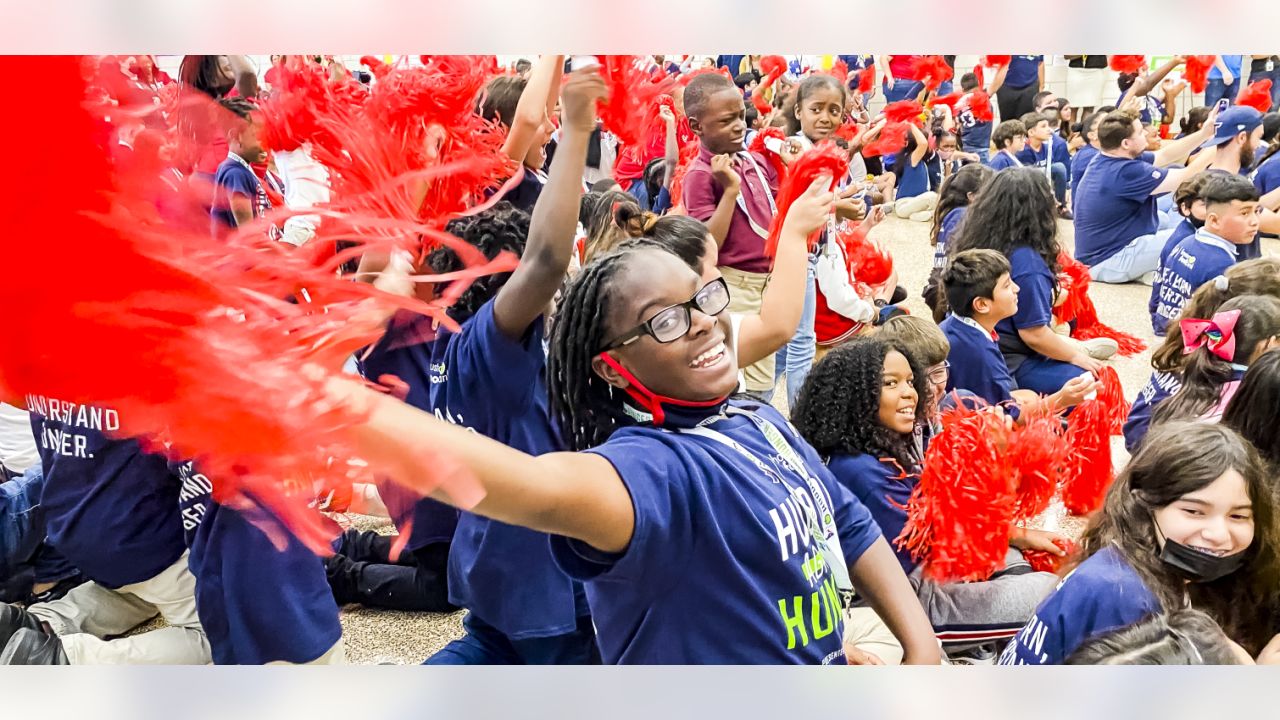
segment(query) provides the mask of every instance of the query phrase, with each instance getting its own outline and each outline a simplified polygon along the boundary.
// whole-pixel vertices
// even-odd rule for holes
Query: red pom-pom
[[[369,55],[365,55],[360,58],[360,64],[368,68],[371,74],[376,78],[381,78],[391,71],[392,66],[384,62],[375,56]]]
[[[648,117],[658,97],[669,92],[675,81],[665,75],[655,83],[647,72],[639,67],[635,56],[625,55],[601,56],[602,66],[600,71],[608,89],[608,98],[599,104],[598,114],[603,126],[615,135],[624,146],[643,144],[648,128]]]
[[[765,141],[769,139],[777,140],[784,143],[789,141],[781,128],[771,126],[764,129],[755,134],[748,146],[749,151],[764,156],[775,170],[780,181],[784,180],[787,174],[787,167],[781,156],[768,147]]]
[[[1060,413],[1041,413],[1035,416],[1025,411],[1020,418],[1020,424],[1011,431],[1005,452],[1005,456],[1016,477],[1016,505],[1013,518],[1018,522],[1026,522],[1039,515],[1047,509],[1058,488],[1068,478],[1070,446],[1063,431]]]
[[[1043,550],[1031,550],[1023,551],[1023,555],[1034,571],[1057,573],[1064,563],[1070,559],[1076,548],[1075,542],[1066,538],[1056,538],[1052,542],[1066,554],[1061,556]]]
[[[869,239],[861,224],[846,222],[839,226],[836,233],[836,240],[842,243],[847,267],[852,278],[860,285],[873,286],[883,285],[893,274],[893,260],[891,254]]]
[[[872,157],[884,155],[892,155],[906,146],[907,136],[910,131],[908,123],[900,122],[887,124],[883,127],[876,138],[862,148],[862,154],[866,157]]]
[[[1238,105],[1256,108],[1261,113],[1267,113],[1272,105],[1271,98],[1272,79],[1264,79],[1248,85],[1236,101]]]
[[[770,102],[761,91],[764,87],[758,87],[752,94],[751,98],[753,106],[761,117],[767,116],[772,112],[773,108]]]
[[[903,100],[887,105],[884,109],[885,118],[888,124],[903,123],[920,124],[924,108],[920,102],[913,100]]]
[[[944,82],[953,77],[954,71],[942,55],[922,55],[913,60],[909,73],[910,77],[923,83],[928,91],[935,90]]]
[[[1114,476],[1110,439],[1111,435],[1119,432],[1128,413],[1128,408],[1118,376],[1113,368],[1104,366],[1099,373],[1100,387],[1095,398],[1087,400],[1078,405],[1070,416],[1067,436],[1072,448],[1069,473],[1062,495],[1064,505],[1072,514],[1085,515],[1099,509]]]
[[[985,88],[986,84],[985,81],[983,65],[979,64],[974,67],[972,71],[975,76],[978,88]]]
[[[930,102],[931,105],[944,105],[950,108],[954,113],[958,103],[964,96],[961,92],[956,92],[948,95],[934,97]]]
[[[875,82],[875,69],[874,65],[869,65],[858,72],[857,79],[858,77],[857,94],[864,95],[873,91]]]
[[[760,68],[765,77],[761,84],[761,87],[767,87],[771,85],[780,77],[787,72],[788,66],[786,59],[782,56],[778,55],[766,55],[760,61]]]
[[[850,120],[843,123],[834,133],[835,136],[840,138],[851,144],[863,131],[863,127],[853,120]]]
[[[848,67],[844,60],[839,59],[834,62],[830,72],[830,74],[838,80],[842,86],[847,86],[848,80]]]
[[[1146,56],[1142,55],[1112,55],[1110,59],[1110,68],[1115,71],[1124,74],[1134,74],[1139,72],[1142,68],[1146,66]]]
[[[830,177],[833,189],[837,181],[847,175],[849,159],[846,152],[830,141],[824,141],[800,155],[790,166],[786,177],[780,186],[776,203],[776,210],[765,245],[765,253],[767,257],[774,257],[783,222],[791,204],[813,184],[817,178],[824,175]],[[811,239],[811,246],[820,233],[819,229]]]
[[[1184,77],[1188,82],[1193,93],[1202,93],[1207,88],[1208,74],[1215,60],[1216,55],[1189,55],[1186,60],[1184,70]]]
[[[987,55],[983,57],[983,64],[997,68],[1009,65],[1012,59],[1012,55]]]
[[[670,193],[673,208],[682,208],[682,193],[684,176],[689,168],[700,152],[700,145],[696,143],[691,143],[681,148],[678,163],[672,174]]]
[[[1076,322],[1071,336],[1081,341],[1100,337],[1108,337],[1117,341],[1120,355],[1131,356],[1146,350],[1147,344],[1138,337],[1111,327],[1101,322],[1088,292],[1091,280],[1088,268],[1065,253],[1059,253],[1058,260],[1061,269],[1060,288],[1066,295],[1062,303],[1052,309],[1056,320],[1061,323]]]
[[[969,101],[969,108],[975,119],[979,122],[990,122],[994,120],[994,112],[991,103],[989,94],[984,90],[979,89],[973,92]]]

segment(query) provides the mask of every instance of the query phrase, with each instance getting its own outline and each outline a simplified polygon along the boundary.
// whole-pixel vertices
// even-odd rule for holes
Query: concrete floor
[[[356,663],[418,663],[461,633],[461,612],[447,615],[402,613],[350,607],[342,612],[349,661]],[[907,304],[913,313],[928,315],[918,292],[925,284],[931,263],[932,249],[928,242],[929,225],[890,217],[873,234],[892,250],[902,285],[913,295]],[[1146,309],[1150,288],[1139,284],[1116,286],[1093,284],[1091,293],[1101,319],[1112,326],[1138,336],[1151,343],[1154,339]],[[1130,358],[1118,357],[1111,362],[1120,377],[1129,399],[1145,384],[1150,372],[1148,351]],[[1051,509],[1040,519],[1039,526],[1077,536],[1083,527],[1083,520],[1066,516],[1060,507]],[[353,520],[358,526],[394,532],[386,521],[355,516]],[[1073,234],[1071,222],[1059,221],[1060,239],[1066,248],[1071,249]],[[1123,464],[1128,458],[1118,437],[1113,444],[1116,464]],[[1280,253],[1280,242],[1269,239],[1263,249],[1268,254]]]

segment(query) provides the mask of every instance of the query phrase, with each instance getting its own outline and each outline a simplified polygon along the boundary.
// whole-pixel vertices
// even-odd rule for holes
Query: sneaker
[[[59,636],[22,627],[13,636],[0,654],[0,665],[70,665]]]
[[[1150,271],[1140,276],[1138,280],[1141,284],[1152,287],[1157,278],[1157,273],[1154,271]]]
[[[20,607],[10,604],[0,604],[0,651],[6,646],[15,633],[22,629],[28,629],[43,633],[43,626],[38,618]]]
[[[86,582],[86,578],[78,573],[70,577],[58,581],[51,587],[39,593],[29,594],[25,601],[28,606],[38,603],[46,603],[63,598],[72,589]]]
[[[1087,340],[1081,342],[1090,357],[1099,360],[1107,360],[1113,357],[1118,351],[1119,347],[1117,341],[1108,337],[1100,337]]]
[[[903,303],[908,297],[908,292],[903,286],[897,286],[892,295],[889,304],[895,305]]]
[[[951,665],[996,665],[998,654],[994,645],[987,644],[963,650],[947,656]]]
[[[1058,212],[1058,218],[1066,220],[1073,220],[1073,214],[1067,206],[1064,205],[1059,207]]]

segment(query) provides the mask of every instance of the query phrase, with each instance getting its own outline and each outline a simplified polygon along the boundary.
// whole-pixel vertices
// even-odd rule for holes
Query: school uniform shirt
[[[852,493],[870,513],[881,532],[889,542],[904,572],[909,575],[917,565],[909,550],[896,544],[894,540],[900,536],[907,522],[906,505],[911,493],[919,482],[918,474],[904,472],[893,459],[881,459],[866,453],[854,455],[842,454],[833,455],[828,461],[827,466],[835,480]]]
[[[955,174],[964,164],[960,159],[954,159],[944,162],[936,152],[931,152],[925,158],[923,162],[928,172],[928,189],[935,191],[939,189],[944,179],[944,169],[947,177]]]
[[[1168,324],[1177,320],[1195,290],[1205,283],[1222,274],[1237,261],[1237,247],[1233,244],[1201,227],[1194,235],[1184,238],[1171,252],[1162,264],[1159,283],[1160,293],[1152,319],[1158,335],[1162,335]]]
[[[1161,100],[1149,93],[1141,98],[1141,106],[1139,110],[1139,119],[1143,125],[1160,124],[1165,116],[1165,105]],[[1122,105],[1129,91],[1127,90],[1120,94],[1115,104],[1118,107]]]
[[[1280,154],[1276,154],[1266,160],[1253,172],[1252,181],[1262,196],[1280,187]]]
[[[232,197],[238,195],[248,197],[251,201],[254,218],[263,217],[272,207],[264,186],[247,162],[233,153],[229,153],[218,167],[214,179],[214,197],[211,211],[215,236],[224,235],[227,229],[238,227],[231,206]]]
[[[1003,85],[1011,89],[1022,89],[1038,82],[1040,66],[1043,62],[1044,55],[1013,55],[1010,61]]]
[[[1114,157],[1099,153],[1090,163],[1079,184],[1074,222],[1075,234],[1075,258],[1082,263],[1092,266],[1103,262],[1122,250],[1136,238],[1154,233],[1158,226],[1157,196],[1151,195],[1169,173],[1168,169],[1157,167],[1146,159],[1149,154],[1137,159]]]
[[[718,265],[752,273],[768,273],[772,265],[772,260],[764,255],[764,242],[776,211],[775,197],[778,187],[778,178],[771,164],[762,156],[742,150],[735,158],[734,169],[740,179],[740,193],[718,260]],[[686,207],[690,216],[704,222],[711,218],[723,193],[723,189],[713,178],[710,162],[713,154],[703,145],[685,175],[683,194]]]
[[[1012,167],[1021,167],[1022,164],[1015,154],[1009,152],[1004,150],[1001,150],[991,155],[988,165],[994,170],[998,171]]]
[[[704,409],[671,408],[666,427],[708,427],[739,445],[752,459],[712,438],[642,426],[622,428],[604,444],[589,451],[610,460],[629,492],[634,507],[635,527],[628,548],[619,554],[605,554],[573,539],[552,538],[556,558],[566,571],[585,582],[603,661],[610,664],[843,664],[842,613],[835,580],[808,528],[806,507],[829,502],[845,563],[851,567],[881,534],[866,508],[832,477],[815,452],[771,406],[733,400],[727,404],[756,413],[758,421],[771,423],[801,458],[825,497],[816,502],[809,485],[788,467],[749,416],[724,413],[726,406]]]
[[[112,440],[106,436],[121,426],[117,410],[31,394],[25,399],[45,478],[42,500],[49,542],[87,577],[111,589],[151,579],[176,562],[186,550],[177,510],[179,483],[162,456],[143,452],[136,439]]]
[[[547,175],[541,171],[535,171],[525,166],[521,166],[522,178],[519,184],[501,196],[501,199],[530,214],[547,181]],[[496,191],[487,191],[486,197],[492,196]]]
[[[1132,454],[1136,451],[1150,428],[1150,424],[1157,406],[1178,392],[1181,386],[1180,378],[1175,374],[1157,371],[1152,373],[1148,381],[1138,393],[1132,405],[1123,429],[1123,434],[1126,450]]]
[[[906,199],[922,195],[930,190],[928,169],[923,158],[917,163],[913,165],[911,156],[904,151],[900,156],[900,160],[896,169],[900,175],[896,199]]]
[[[1019,287],[1018,310],[1012,317],[1001,320],[996,327],[1001,352],[1011,373],[1015,373],[1024,361],[1040,355],[1025,343],[1018,334],[1018,330],[1049,325],[1052,320],[1053,294],[1055,283],[1054,275],[1041,257],[1028,246],[1022,245],[1016,247],[1009,256],[1011,268],[1011,278]]]
[[[993,405],[1009,402],[1013,400],[1011,393],[1017,387],[998,345],[998,337],[993,337],[973,319],[949,314],[940,325],[950,344],[948,359],[950,371],[946,388],[948,393],[957,390],[967,390]]]
[[[1076,151],[1070,162],[1070,186],[1072,194],[1072,204],[1074,212],[1080,182],[1089,164],[1100,152],[1096,147],[1087,143]]]
[[[259,665],[273,662],[308,663],[322,656],[340,640],[342,632],[338,610],[321,560],[264,510],[241,510],[217,504],[212,497],[213,483],[189,461],[172,466],[181,483],[178,508],[190,554],[187,561],[195,580],[196,610],[207,637],[215,664]],[[286,546],[277,549],[263,527],[268,527]]]
[[[1189,219],[1185,219],[1175,226],[1161,251],[1160,260],[1156,273],[1149,299],[1148,310],[1152,320],[1153,332],[1158,336],[1164,335],[1169,319],[1156,314],[1162,293],[1162,277],[1164,267],[1169,256],[1177,245],[1185,239],[1195,234],[1196,228]]]
[[[958,103],[959,111],[956,115],[956,121],[961,130],[960,138],[962,151],[974,153],[983,152],[989,149],[993,125],[993,121],[978,121],[970,107],[972,100],[973,93],[966,93]]]
[[[999,660],[1000,665],[1060,665],[1087,640],[1115,629],[1131,625],[1161,610],[1159,602],[1134,570],[1115,548],[1107,547],[1094,554],[1069,574],[1039,607],[1035,614],[1003,652]]]
[[[967,211],[967,206],[962,206],[950,210],[943,218],[938,231],[934,252],[933,269],[940,271],[944,269],[948,260],[947,249],[951,238],[957,230]]]
[[[417,404],[439,417],[533,456],[565,449],[550,419],[544,375],[546,359],[543,347],[544,320],[539,316],[521,339],[513,340],[499,331],[494,318],[494,300],[490,300],[455,333],[441,327],[434,341],[409,346],[391,353],[411,356],[422,387],[421,394],[410,396],[410,404]],[[462,512],[459,517],[449,554],[449,599],[513,639],[563,635],[576,631],[578,618],[589,613],[581,587],[554,563],[546,534]]]
[[[637,179],[631,183],[627,190],[644,209],[659,215],[665,214],[672,206],[670,193],[667,187],[660,187],[656,197],[650,199],[648,188],[643,179]]]

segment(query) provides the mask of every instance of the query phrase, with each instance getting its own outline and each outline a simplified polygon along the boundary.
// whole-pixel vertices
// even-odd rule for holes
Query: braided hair
[[[920,463],[912,437],[892,431],[879,421],[879,411],[885,357],[892,350],[901,353],[907,360],[914,376],[913,385],[917,393],[916,421],[926,422],[928,390],[926,376],[920,364],[902,344],[896,341],[887,342],[873,336],[853,339],[832,351],[812,369],[800,392],[791,420],[802,436],[825,458],[835,454],[866,454],[894,459],[907,472]]]
[[[502,251],[510,251],[518,256],[523,254],[530,228],[530,215],[506,201],[500,201],[488,210],[472,215],[453,219],[446,225],[446,231],[479,249],[491,261]],[[494,297],[512,274],[508,272],[476,277],[448,310],[448,315],[460,324],[473,316],[486,303]],[[462,270],[466,266],[454,250],[442,246],[428,254],[427,263],[434,272],[440,274]]]
[[[636,423],[623,411],[621,402],[614,398],[614,388],[595,372],[592,361],[601,351],[607,339],[607,320],[618,295],[614,286],[616,280],[625,269],[628,262],[641,249],[623,248],[601,256],[588,263],[567,286],[556,311],[547,362],[547,383],[550,414],[569,450],[580,451],[603,444],[617,429]]]

